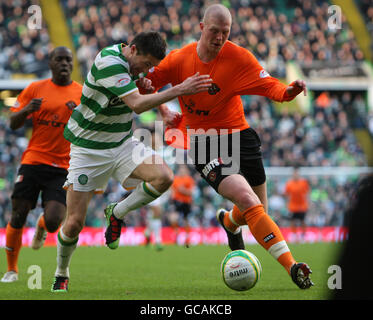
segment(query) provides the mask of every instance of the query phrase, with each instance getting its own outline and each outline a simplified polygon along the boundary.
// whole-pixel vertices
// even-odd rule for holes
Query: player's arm
[[[42,102],[42,98],[34,98],[23,108],[19,111],[14,113],[10,116],[10,129],[15,130],[23,126],[28,116],[34,112],[39,110]]]
[[[163,105],[158,106],[158,109],[165,125],[170,128],[175,127],[179,124],[182,118],[182,117],[181,113],[174,111],[170,110],[167,106],[166,104],[161,104]],[[154,92],[155,88],[152,84],[152,80],[151,80],[147,78],[140,78],[136,83],[137,87],[138,87],[141,94],[149,94]]]
[[[207,75],[200,75],[198,73],[188,78],[181,83],[161,92],[157,93],[148,94],[142,95],[137,90],[121,98],[135,113],[139,114],[149,110],[160,105],[177,97],[178,96],[195,94],[200,92],[207,91],[211,84],[212,79]]]
[[[237,87],[236,93],[240,95],[258,95],[265,96],[275,101],[283,102],[292,100],[303,91],[306,96],[307,91],[305,82],[302,80],[293,81],[289,86],[282,83],[277,79],[269,75],[263,68],[253,54],[246,50],[242,52],[241,59],[237,61],[236,68],[238,70],[236,82],[238,89]]]

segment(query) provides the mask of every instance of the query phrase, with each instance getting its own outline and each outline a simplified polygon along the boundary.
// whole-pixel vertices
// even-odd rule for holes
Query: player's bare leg
[[[43,245],[47,236],[47,233],[53,233],[57,231],[60,225],[65,217],[66,211],[66,206],[59,202],[54,200],[45,202],[44,212],[40,214],[36,223],[36,227],[34,236],[32,240],[31,247],[35,250],[40,249]]]
[[[134,191],[125,199],[118,203],[111,203],[105,210],[105,215],[107,227],[105,234],[106,244],[109,248],[114,249],[118,248],[122,225],[124,217],[131,211],[146,205],[160,196],[171,186],[173,179],[173,174],[170,168],[166,164],[162,158],[156,155],[152,155],[152,156],[144,160],[144,162],[137,166],[130,176],[130,178],[142,180],[143,182],[139,183]]]
[[[88,206],[88,204],[93,195],[93,191],[89,192],[73,191],[73,185],[70,185],[67,191],[67,214],[66,219],[62,227],[60,228],[57,239],[57,269],[56,269],[54,282],[51,291],[54,292],[67,292],[68,288],[68,283],[70,275],[69,272],[69,266],[72,255],[77,246],[78,238],[79,234],[85,223],[86,213]]]

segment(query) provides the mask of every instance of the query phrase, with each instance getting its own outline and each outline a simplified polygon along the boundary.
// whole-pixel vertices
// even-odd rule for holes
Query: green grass
[[[50,290],[56,265],[56,247],[47,247],[37,251],[27,248],[22,248],[19,260],[19,281],[14,283],[0,283],[0,300],[15,300],[19,299],[28,300],[48,299],[59,300],[79,299],[90,300],[96,299],[105,300],[215,300],[314,300],[327,299],[329,292],[327,281],[330,276],[327,271],[328,267],[334,263],[341,245],[332,243],[317,243],[315,244],[295,244],[289,246],[297,261],[303,261],[308,263],[313,271],[312,279],[316,285],[308,290],[300,290],[291,280],[284,269],[262,248],[258,245],[247,245],[246,248],[257,256],[261,263],[263,270],[262,277],[254,288],[245,292],[237,292],[226,287],[221,278],[220,271],[220,263],[228,250],[228,246],[194,246],[188,249],[177,246],[166,246],[164,250],[159,252],[152,248],[142,247],[120,247],[116,250],[111,250],[105,247],[78,247],[73,256],[70,268],[69,293],[51,293]],[[30,265],[37,265],[41,267],[42,273],[42,289],[28,289],[28,281],[32,274],[28,274],[27,270]],[[3,257],[0,261],[0,269],[2,273],[6,271],[5,254],[2,250]]]

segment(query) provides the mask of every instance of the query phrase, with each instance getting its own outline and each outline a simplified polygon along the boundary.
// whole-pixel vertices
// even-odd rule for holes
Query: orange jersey
[[[289,180],[285,187],[285,194],[289,197],[288,208],[289,212],[306,212],[308,209],[308,202],[307,198],[309,191],[309,185],[306,179],[299,179],[297,180]]]
[[[191,176],[185,175],[187,176],[176,176],[174,177],[174,181],[172,185],[172,198],[177,201],[185,203],[191,203],[192,201],[192,196],[186,195],[182,193],[178,188],[182,187],[190,191],[194,190],[195,183]]]
[[[197,53],[197,43],[190,44],[181,49],[171,51],[153,71],[148,73],[147,78],[151,79],[154,87],[158,89],[169,83],[176,85],[198,72],[202,74],[209,74],[213,81],[211,90],[192,95],[178,97],[184,119],[180,127],[185,133],[185,128],[207,130],[212,128],[217,130],[224,129],[234,129],[243,130],[250,127],[245,118],[243,106],[240,95],[262,95],[277,101],[287,101],[294,98],[287,95],[286,86],[268,74],[259,63],[251,52],[231,42],[227,41],[215,59],[208,63],[201,62]]]
[[[40,164],[44,164],[67,169],[69,165],[70,144],[63,136],[64,128],[70,117],[75,106],[79,105],[82,91],[82,86],[78,83],[73,81],[70,85],[64,86],[59,86],[53,83],[51,79],[47,79],[33,82],[20,93],[15,104],[11,109],[12,112],[17,112],[23,109],[33,98],[43,98],[40,109],[29,116],[32,119],[33,125],[32,135],[27,148],[23,154],[21,164],[30,164],[35,165]]]

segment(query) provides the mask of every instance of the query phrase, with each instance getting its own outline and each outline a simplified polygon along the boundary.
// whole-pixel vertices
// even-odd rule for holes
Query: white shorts
[[[129,189],[135,188],[141,180],[129,177],[136,167],[142,163],[147,158],[157,153],[151,148],[146,146],[135,137],[131,137],[120,146],[116,148],[100,150],[81,147],[71,144],[70,157],[70,164],[69,166],[67,180],[64,186],[65,188],[72,184],[74,191],[89,192],[89,191],[102,192],[106,189],[108,182],[111,177],[123,185],[124,188]]]

